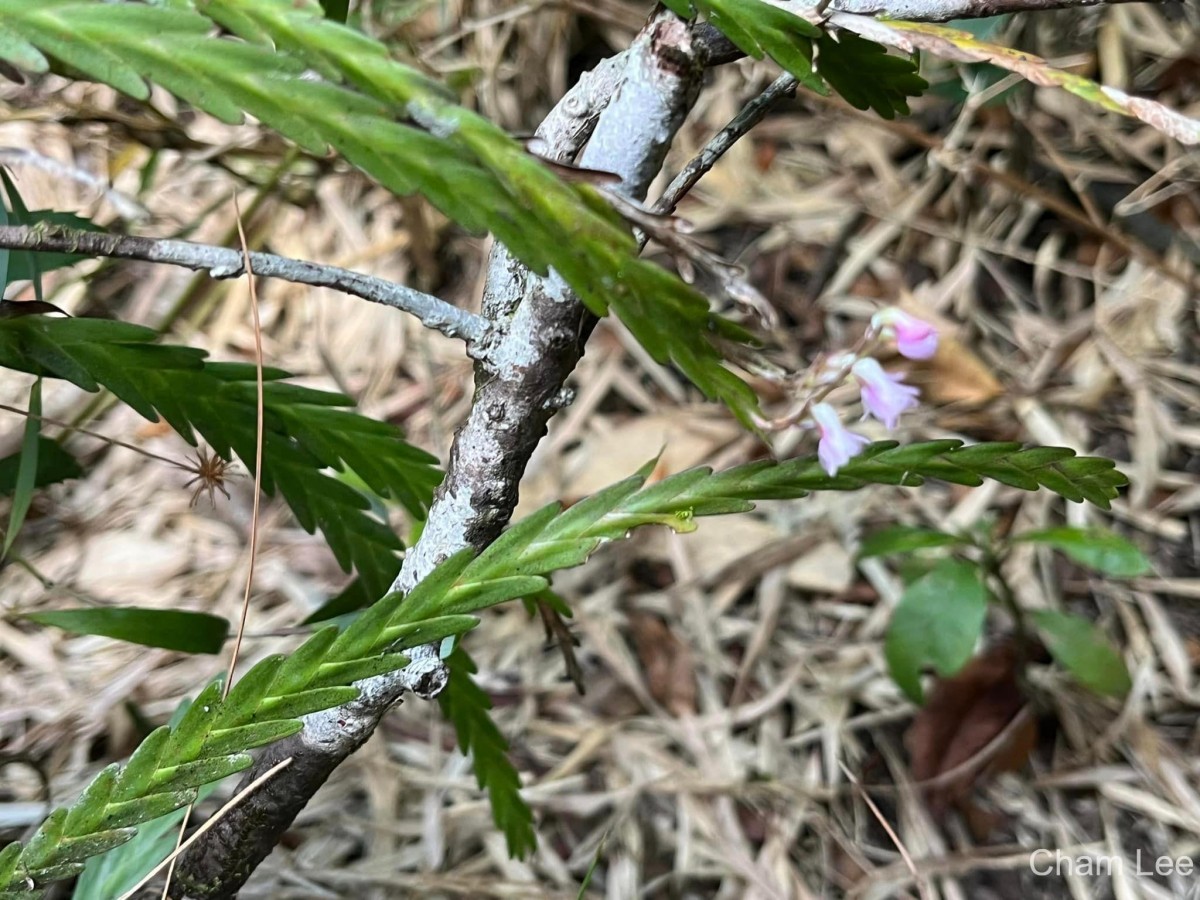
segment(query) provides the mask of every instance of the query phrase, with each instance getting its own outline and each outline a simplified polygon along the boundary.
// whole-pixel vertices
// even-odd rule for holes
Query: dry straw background
[[[680,208],[709,246],[740,262],[787,323],[775,360],[791,366],[853,340],[878,304],[896,302],[939,322],[945,339],[937,358],[910,371],[929,403],[903,423],[904,438],[1020,439],[1112,455],[1134,482],[1110,514],[1003,487],[878,489],[765,505],[755,514],[703,523],[693,536],[646,532],[554,580],[572,606],[587,694],[579,697],[538,623],[517,606],[492,613],[469,641],[539,821],[540,849],[528,862],[509,861],[469,769],[433,704],[406,701],[318,796],[243,893],[244,898],[573,897],[596,859],[589,896],[614,898],[1166,898],[1186,896],[1190,881],[1126,874],[1115,879],[1030,877],[1028,849],[1177,858],[1200,852],[1200,606],[1200,325],[1200,158],[1140,124],[1094,111],[1074,98],[978,70],[930,66],[935,91],[896,123],[806,94],[784,104],[728,155]],[[20,613],[83,604],[136,604],[207,611],[236,619],[247,568],[251,480],[234,479],[231,500],[190,507],[185,473],[78,435],[68,445],[90,463],[87,477],[41,495],[17,547],[25,562],[0,571],[0,832],[15,838],[44,814],[46,793],[64,801],[225,664],[29,626]],[[302,158],[254,126],[224,127],[157,93],[146,108],[98,87],[49,78],[1,87],[0,161],[11,164],[29,206],[74,210],[141,233],[234,244],[233,193],[240,197],[253,247],[368,270],[468,305],[478,303],[486,239],[463,233],[418,198],[394,199],[335,159]],[[1135,687],[1124,703],[1097,699],[1044,668],[1033,681],[1037,742],[1018,772],[970,779],[975,817],[931,812],[913,790],[904,735],[915,713],[886,675],[880,641],[902,585],[891,562],[854,559],[859,537],[892,522],[968,527],[990,516],[1006,531],[1061,521],[1112,525],[1151,555],[1154,575],[1119,583],[1023,548],[1006,568],[1023,604],[1085,612],[1123,646]],[[463,99],[514,132],[527,134],[580,70],[629,42],[649,3],[468,0],[392,3],[367,3],[372,28],[463,89]],[[520,513],[555,498],[574,499],[630,473],[663,447],[660,471],[749,460],[763,449],[671,372],[653,367],[618,324],[604,323],[574,380],[579,396],[559,417],[527,476]],[[443,455],[470,402],[470,367],[459,346],[391,311],[318,290],[271,282],[260,287],[266,359],[313,385],[349,392],[367,413],[402,425],[413,441]],[[1028,17],[1004,23],[995,39],[1200,115],[1200,16],[1195,6],[1170,3]],[[172,268],[91,262],[50,276],[47,298],[71,311],[156,325],[224,360],[253,358],[246,283],[215,283]],[[244,666],[299,642],[288,630],[345,581],[329,552],[275,501],[265,506]],[[776,73],[747,60],[715,72],[669,163],[676,170]],[[70,420],[88,409],[91,428],[173,457],[189,451],[173,432],[61,384],[47,384],[46,414]],[[18,447],[22,420],[1,413],[0,456]],[[6,373],[0,401],[23,405],[29,380]],[[904,848],[901,854],[851,779],[864,785]],[[76,179],[80,172],[112,184],[117,196]],[[789,439],[782,454],[813,449]]]

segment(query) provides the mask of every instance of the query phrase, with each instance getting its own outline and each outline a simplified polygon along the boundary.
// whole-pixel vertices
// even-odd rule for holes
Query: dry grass
[[[517,607],[493,613],[469,641],[539,818],[540,851],[527,863],[508,860],[471,773],[434,706],[408,701],[319,795],[243,897],[572,897],[597,856],[591,895],[613,898],[1185,897],[1191,882],[1125,873],[1117,879],[1031,877],[1028,849],[1177,858],[1200,850],[1200,738],[1195,664],[1200,652],[1200,348],[1196,295],[1200,257],[1200,160],[1145,127],[1092,111],[1075,99],[1017,84],[1003,101],[980,79],[966,95],[922,99],[911,118],[891,124],[809,95],[785,105],[722,162],[680,209],[715,248],[741,262],[788,323],[777,361],[788,366],[853,338],[878,303],[896,301],[940,322],[948,338],[938,357],[912,371],[932,402],[904,425],[907,438],[1023,439],[1112,455],[1134,482],[1111,514],[1005,488],[877,490],[774,504],[683,537],[655,534],[610,549],[554,584],[572,603],[588,694],[578,697],[538,624]],[[17,548],[50,587],[16,564],[0,573],[0,749],[0,826],[12,837],[43,814],[41,776],[62,801],[221,668],[222,663],[28,627],[19,612],[84,603],[140,603],[236,615],[246,569],[251,486],[235,478],[231,501],[191,508],[182,473],[81,437],[70,444],[91,461],[88,477],[41,498]],[[1058,674],[1035,683],[1040,736],[1028,766],[980,785],[980,807],[994,819],[984,840],[955,814],[933,818],[910,786],[902,736],[913,712],[885,673],[880,640],[902,584],[891,566],[852,558],[860,535],[889,522],[968,526],[990,516],[1012,529],[1056,522],[1112,524],[1154,558],[1155,576],[1118,584],[1022,550],[1007,568],[1022,603],[1089,613],[1124,647],[1135,687],[1123,704],[1092,699]],[[233,191],[248,210],[284,154],[272,137],[196,118],[170,130],[101,89],[52,80],[6,89],[0,140],[106,179],[147,208],[146,232],[231,243]],[[572,499],[628,474],[665,445],[663,468],[741,462],[761,449],[610,323],[599,330],[575,379],[579,399],[560,416],[528,475],[522,511],[556,497]],[[266,361],[358,397],[364,412],[401,423],[416,442],[443,453],[470,400],[470,366],[458,346],[390,311],[322,292],[272,282],[261,289]],[[385,27],[409,41],[434,71],[474,74],[472,102],[513,131],[528,131],[579,70],[629,39],[647,5],[619,0],[591,4],[449,0]],[[463,234],[418,200],[396,200],[335,163],[292,159],[249,220],[252,246],[363,269],[475,304],[485,241]],[[1132,6],[1010,23],[1002,39],[1198,114],[1196,10]],[[213,284],[173,270],[89,263],[53,279],[49,299],[70,309],[158,325],[222,358],[251,359],[253,340],[245,284]],[[265,507],[245,664],[296,642],[284,633],[344,580],[330,554],[273,502]],[[672,159],[678,166],[773,75],[768,65],[745,62],[716,72]],[[114,208],[91,188],[23,164],[18,182],[30,206],[80,210],[113,222]],[[179,438],[117,407],[94,416],[90,427],[167,454],[184,455]],[[46,391],[46,414],[72,419],[91,399],[58,383]],[[14,451],[22,422],[0,417],[0,455]],[[6,375],[0,401],[23,404],[29,381]]]

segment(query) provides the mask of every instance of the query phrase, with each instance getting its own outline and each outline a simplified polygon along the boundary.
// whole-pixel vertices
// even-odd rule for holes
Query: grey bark
[[[477,370],[475,397],[468,418],[455,436],[445,480],[436,495],[423,535],[407,557],[395,588],[409,589],[448,556],[465,547],[482,548],[497,537],[515,509],[519,480],[553,413],[564,404],[564,384],[581,356],[594,319],[556,273],[544,279],[533,275],[498,246],[490,260],[484,307],[498,331],[488,348],[487,370]],[[671,141],[696,99],[704,68],[689,27],[668,12],[653,17],[628,51],[589,74],[561,101],[538,132],[551,159],[570,160],[587,140],[579,165],[615,173],[622,179],[618,191],[641,200],[661,166]],[[243,785],[282,759],[292,757],[293,764],[226,816],[181,862],[171,888],[172,898],[231,898],[335,767],[362,745],[384,715],[406,690],[432,697],[445,685],[445,671],[432,648],[420,648],[405,671],[359,683],[363,695],[352,704],[308,717],[303,733],[269,747],[243,779]]]
[[[190,242],[89,231],[54,225],[35,224],[26,226],[0,226],[0,248],[45,251],[134,260],[178,266],[206,273],[214,279],[238,278],[246,274],[242,250]],[[485,341],[490,335],[490,324],[485,318],[435,297],[387,280],[334,266],[287,258],[264,252],[250,252],[253,274],[313,286],[325,287],[413,314],[426,326],[474,345]]]

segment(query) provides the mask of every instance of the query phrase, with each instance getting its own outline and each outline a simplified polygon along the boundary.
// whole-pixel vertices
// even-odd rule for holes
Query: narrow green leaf
[[[479,625],[479,618],[469,615],[445,615],[416,622],[402,622],[386,627],[380,636],[383,643],[392,650],[402,650],[439,641],[447,637],[462,635]]]
[[[1042,544],[1059,550],[1081,565],[1116,577],[1132,577],[1149,573],[1152,569],[1150,561],[1133,543],[1111,531],[1099,528],[1077,528],[1064,526],[1026,532],[1019,535],[1013,540]]]
[[[520,776],[508,756],[509,745],[488,713],[492,705],[486,693],[476,685],[471,676],[476,670],[474,663],[461,647],[456,648],[447,661],[450,675],[448,684],[438,698],[442,711],[455,727],[460,749],[471,754],[478,785],[488,791],[494,822],[505,836],[509,855],[515,858],[526,858],[536,847],[537,839],[531,810],[520,796]]]
[[[356,660],[324,664],[312,678],[309,685],[312,689],[350,684],[360,680],[400,670],[411,660],[402,653],[385,653]]]
[[[135,798],[110,804],[105,814],[105,824],[112,829],[135,826],[144,821],[155,819],[187,805],[195,800],[198,792],[194,789],[185,789],[165,790],[154,793],[145,794],[146,786],[142,786],[140,793]]]
[[[1090,622],[1080,616],[1048,610],[1034,612],[1033,619],[1051,655],[1083,685],[1096,693],[1120,697],[1128,693],[1132,683],[1123,659],[1101,631]]]
[[[204,687],[171,730],[171,737],[163,753],[164,759],[192,759],[196,758],[208,734],[218,720],[223,686],[221,681],[214,680]]]
[[[858,556],[863,558],[913,552],[917,550],[960,545],[968,543],[966,539],[960,536],[932,529],[910,526],[897,525],[878,531],[863,539]]]
[[[358,690],[348,685],[301,691],[285,697],[269,697],[259,706],[259,715],[266,719],[287,719],[298,718],[320,710],[330,709],[353,700],[359,696]]]
[[[941,561],[930,573],[908,586],[894,612],[885,641],[885,655],[893,678],[905,693],[917,703],[924,702],[920,676],[925,665],[931,664],[940,676],[952,676],[968,661],[980,636],[986,615],[988,595],[978,567],[953,558]]]
[[[37,471],[34,481],[34,487],[38,488],[80,476],[83,472],[76,458],[65,450],[55,441],[39,436],[37,454]],[[18,452],[0,460],[0,496],[10,495],[15,492],[22,454]]]
[[[54,856],[57,865],[81,863],[90,858],[104,853],[129,841],[137,831],[133,827],[103,831],[96,831],[77,837],[64,837],[58,844]]]
[[[229,623],[225,619],[203,613],[133,607],[96,607],[27,613],[24,617],[36,622],[75,633],[97,635],[149,646],[191,653],[219,654],[228,635]]]
[[[40,446],[39,440],[42,408],[42,379],[38,378],[30,388],[29,415],[26,419],[8,526],[5,533],[3,547],[0,551],[0,561],[7,556],[22,526],[31,503],[37,477]]]
[[[0,888],[10,882],[13,878],[23,846],[18,840],[7,844],[0,852]]]
[[[145,794],[170,737],[170,728],[161,726],[146,736],[135,750],[118,777],[114,797],[115,802],[134,801]],[[110,827],[119,827],[115,822],[105,815]]]
[[[229,728],[233,723],[249,721],[262,700],[275,686],[278,674],[285,664],[286,657],[281,654],[275,654],[264,658],[257,663],[236,682],[220,705],[216,720],[212,727],[214,731]]]
[[[178,791],[191,790],[217,781],[248,768],[254,760],[248,753],[232,753],[227,755],[203,758],[173,766],[169,765],[159,769],[151,780],[150,789],[158,791]]]
[[[120,765],[114,763],[101,770],[76,801],[70,810],[64,826],[67,834],[83,834],[95,829],[101,820],[115,788]]]
[[[320,665],[328,656],[330,648],[339,637],[339,628],[328,626],[312,634],[295,650],[282,661],[271,681],[265,685],[263,692],[255,691],[258,696],[253,710],[269,690],[275,696],[285,695],[304,688],[308,684]]]
[[[208,735],[204,743],[203,752],[205,756],[225,756],[266,745],[290,736],[297,733],[303,729],[303,722],[299,720],[284,720],[253,723],[225,730],[213,729]]]

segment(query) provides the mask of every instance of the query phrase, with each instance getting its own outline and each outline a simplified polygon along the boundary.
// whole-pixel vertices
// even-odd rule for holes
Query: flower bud
[[[936,352],[938,341],[937,331],[932,325],[895,307],[890,307],[875,314],[871,321],[872,326],[886,337],[894,338],[899,353],[909,359],[922,360],[931,358]]]

